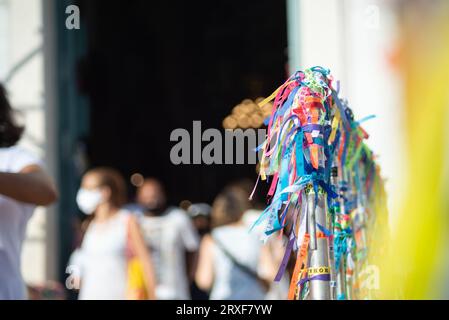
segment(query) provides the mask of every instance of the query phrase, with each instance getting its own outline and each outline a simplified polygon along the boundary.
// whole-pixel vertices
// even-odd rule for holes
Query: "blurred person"
[[[79,300],[120,300],[141,298],[130,295],[129,288],[129,250],[133,251],[142,264],[143,274],[148,299],[154,299],[154,272],[150,255],[147,249],[136,218],[125,210],[121,209],[126,199],[126,185],[121,175],[115,170],[108,168],[98,168],[88,171],[83,177],[81,186],[76,198],[79,208],[87,215],[94,215],[85,233],[81,248],[81,254],[76,258],[80,271],[81,282],[79,296]]]
[[[275,266],[280,266],[282,262],[285,249],[285,242],[288,240],[284,237],[279,235],[279,231],[267,239],[264,245],[267,247],[271,260]],[[287,299],[290,282],[288,269],[279,281],[272,283],[266,295],[265,299],[270,300],[283,300]],[[242,221],[249,230],[263,212],[264,207],[255,192],[248,208],[243,214]],[[250,196],[254,188],[254,182],[249,179],[242,179],[231,184],[230,187],[239,189],[248,197]],[[257,227],[250,231],[260,238],[265,229]]]
[[[241,189],[234,187],[227,187],[214,201],[212,209],[212,224],[214,228],[211,234],[204,237],[201,245],[196,280],[197,285],[204,290],[210,290],[210,299],[217,300],[264,299],[276,272],[268,250],[254,233],[250,233],[243,219],[244,214],[251,206],[246,193]]]
[[[194,203],[189,206],[187,210],[188,214],[192,220],[193,224],[201,238],[210,233],[211,229],[211,221],[210,217],[211,207],[209,204],[203,203]],[[193,300],[208,300],[209,296],[208,292],[200,289],[194,280],[190,288],[191,296]]]
[[[193,224],[197,231],[200,237],[202,237],[210,232],[210,216],[211,206],[205,203],[196,203],[189,206],[187,210],[188,215],[191,217]]]
[[[145,180],[142,186],[137,189],[137,199],[138,203],[143,209],[144,213],[140,220],[146,243],[150,249],[154,263],[157,281],[156,288],[156,295],[157,299],[190,299],[189,287],[194,277],[196,262],[197,252],[199,245],[198,235],[192,223],[186,213],[181,209],[167,206],[166,195],[163,187],[160,182],[152,178]]]
[[[35,207],[39,205],[46,206],[56,201],[57,193],[53,182],[43,168],[43,163],[35,156],[17,145],[22,135],[24,128],[16,124],[13,116],[13,112],[4,87],[0,83],[0,299],[27,299],[27,290],[21,275],[21,253],[27,225],[34,211]]]

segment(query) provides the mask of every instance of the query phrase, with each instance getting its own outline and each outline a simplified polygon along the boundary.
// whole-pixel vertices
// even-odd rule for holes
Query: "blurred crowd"
[[[72,254],[68,267],[71,287],[76,290],[78,299],[201,299],[286,299],[288,287],[287,280],[272,284],[281,258],[276,255],[278,246],[282,246],[282,238],[275,237],[264,247],[257,231],[250,233],[250,226],[260,213],[248,199],[252,182],[240,181],[226,187],[216,198],[212,205],[201,203],[190,204],[185,210],[167,204],[167,195],[161,182],[153,178],[146,178],[137,189],[134,203],[126,203],[126,184],[119,172],[111,168],[95,168],[85,174],[76,198],[78,206],[86,216],[80,224],[77,249]]]
[[[257,231],[249,232],[250,226],[259,213],[248,199],[252,186],[251,182],[243,181],[227,186],[216,198],[212,205],[201,203],[192,204],[184,209],[167,205],[167,195],[161,182],[153,178],[144,179],[137,189],[134,203],[128,203],[125,179],[116,169],[104,167],[94,168],[85,173],[76,196],[76,202],[83,216],[75,233],[76,244],[67,266],[67,277],[64,283],[51,282],[40,287],[27,287],[21,275],[21,253],[27,226],[36,206],[46,206],[57,201],[58,194],[52,178],[48,174],[41,160],[17,144],[21,138],[24,128],[17,124],[5,89],[0,84],[0,286],[0,300],[7,299],[150,299],[282,299],[286,297],[288,284],[285,279],[277,283],[272,282],[281,259],[277,248],[282,245],[282,237],[275,237],[264,246]]]

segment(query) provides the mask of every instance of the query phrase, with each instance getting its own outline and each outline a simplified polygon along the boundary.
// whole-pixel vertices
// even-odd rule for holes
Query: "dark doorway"
[[[92,166],[105,165],[116,167],[128,178],[135,172],[159,178],[165,183],[172,203],[185,199],[192,201],[211,201],[223,186],[231,181],[245,177],[256,179],[255,165],[192,165],[176,166],[170,163],[170,150],[174,143],[170,143],[170,132],[176,128],[185,128],[191,132],[193,120],[202,120],[202,128],[220,128],[223,119],[237,103],[244,99],[269,95],[285,78],[286,51],[287,43],[285,2],[268,0],[160,1],[137,0],[131,1],[113,1],[85,0],[80,2],[84,25],[87,29],[87,55],[80,63],[82,92],[88,99],[90,107],[90,132],[87,138],[88,154]]]

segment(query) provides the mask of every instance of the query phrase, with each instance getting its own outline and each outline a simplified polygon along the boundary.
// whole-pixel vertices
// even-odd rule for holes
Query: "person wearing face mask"
[[[153,178],[145,180],[143,184],[137,189],[137,202],[143,209],[143,215],[140,219],[140,221],[146,243],[150,250],[154,263],[156,275],[156,295],[157,299],[167,299],[171,300],[180,299],[190,299],[189,285],[193,280],[195,269],[197,251],[199,246],[199,237],[193,225],[186,212],[174,207],[167,207],[165,192],[160,182]]]
[[[26,288],[21,273],[21,253],[27,225],[37,205],[48,206],[56,200],[57,194],[54,184],[44,169],[43,163],[31,153],[17,145],[25,129],[15,123],[13,115],[13,111],[8,100],[5,88],[0,84],[0,300],[22,300],[27,298]]]
[[[151,258],[148,252],[136,218],[121,208],[125,202],[126,196],[125,183],[121,175],[115,170],[108,168],[98,168],[88,171],[83,177],[81,187],[77,194],[76,201],[81,211],[88,215],[94,215],[85,233],[76,266],[79,267],[80,285],[79,300],[122,300],[131,298],[127,295],[128,287],[128,273],[127,269],[128,253],[130,249],[136,254],[143,267],[143,274],[148,297],[150,299],[154,298],[154,273]]]

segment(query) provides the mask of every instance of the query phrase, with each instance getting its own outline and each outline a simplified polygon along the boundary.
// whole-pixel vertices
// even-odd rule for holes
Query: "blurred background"
[[[199,165],[175,166],[170,161],[170,132],[177,127],[191,130],[193,120],[201,120],[203,128],[221,128],[222,121],[236,104],[246,98],[253,99],[271,94],[293,71],[319,65],[330,68],[334,78],[341,81],[341,96],[347,98],[357,120],[374,113],[378,117],[363,125],[370,135],[368,143],[378,157],[389,198],[390,223],[394,226],[399,216],[407,168],[404,96],[404,83],[399,74],[401,39],[401,15],[406,13],[404,2],[384,0],[220,0],[210,1],[78,0],[0,0],[0,80],[6,83],[14,107],[19,110],[27,129],[22,144],[44,158],[51,174],[56,177],[60,193],[59,203],[50,208],[39,208],[30,223],[23,258],[23,272],[27,283],[37,285],[49,280],[64,281],[66,264],[73,247],[73,220],[80,214],[76,206],[75,197],[82,173],[90,166],[104,165],[118,168],[128,181],[131,200],[134,196],[131,178],[134,174],[157,177],[166,185],[170,203],[177,205],[184,200],[210,203],[222,187],[235,179],[246,177],[254,180],[257,176],[254,165]],[[72,31],[66,28],[66,7],[73,4],[79,6],[81,14],[81,29]]]

